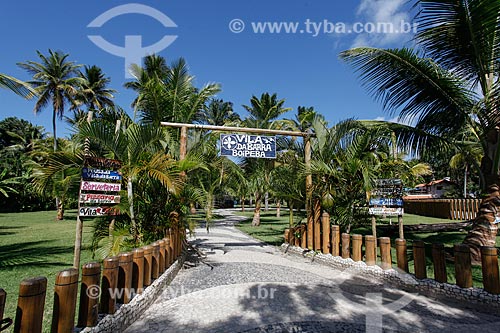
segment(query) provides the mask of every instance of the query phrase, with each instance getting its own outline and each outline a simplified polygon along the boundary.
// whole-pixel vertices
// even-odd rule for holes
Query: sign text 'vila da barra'
[[[273,136],[247,135],[243,134],[221,134],[220,140],[221,152],[221,156],[243,157],[264,158],[276,158],[276,138]]]

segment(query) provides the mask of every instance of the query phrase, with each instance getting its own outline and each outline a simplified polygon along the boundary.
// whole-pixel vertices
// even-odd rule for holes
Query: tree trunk
[[[131,177],[129,177],[128,180],[127,189],[128,199],[130,207],[129,209],[132,227],[132,232],[134,239],[134,240],[137,244],[138,238],[138,233],[133,204],[133,186]]]
[[[269,195],[267,191],[265,194],[264,200],[265,198],[265,210],[266,212],[269,211]]]
[[[472,228],[468,233],[463,242],[470,247],[472,259],[475,263],[481,263],[481,246],[495,246],[496,238],[498,227],[496,223],[497,216],[500,215],[500,196],[499,187],[496,185],[491,185],[488,189],[488,195],[481,203],[478,215],[473,221]]]
[[[261,205],[262,197],[261,193],[256,193],[255,198],[255,205],[254,214],[252,222],[252,226],[260,226],[261,221],[260,219]]]
[[[64,209],[63,202],[60,198],[56,198],[57,208],[57,220],[63,220],[64,218]]]
[[[290,228],[293,227],[294,224],[293,217],[294,219],[293,204],[291,201],[287,203],[289,210],[289,226]]]
[[[241,211],[244,212],[245,210],[245,198],[243,197],[241,197]]]
[[[276,217],[278,218],[280,217],[280,213],[281,205],[280,200],[277,200],[276,207]]]

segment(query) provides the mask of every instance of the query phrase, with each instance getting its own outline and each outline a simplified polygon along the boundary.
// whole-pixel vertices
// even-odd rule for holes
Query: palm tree
[[[120,128],[116,131],[115,124],[102,119],[89,123],[84,123],[80,126],[78,136],[82,140],[88,138],[100,145],[101,149],[105,149],[108,153],[109,157],[120,160],[122,164],[122,173],[127,185],[127,194],[132,232],[135,242],[141,241],[141,222],[136,216],[134,184],[154,180],[158,182],[169,191],[174,192],[178,191],[181,184],[179,176],[179,167],[173,159],[164,153],[165,145],[170,140],[163,129],[152,125],[143,125],[134,123],[124,113]]]
[[[107,88],[110,83],[110,78],[106,77],[102,71],[102,69],[94,65],[95,66],[85,66],[83,72],[79,71],[79,76],[82,80],[82,82],[76,97],[77,104],[82,104],[86,106],[88,111],[88,119],[91,120],[95,111],[99,111],[107,107],[114,108],[113,94],[117,91]]]
[[[29,61],[17,64],[33,76],[33,80],[28,82],[34,89],[38,96],[34,109],[34,113],[39,113],[42,109],[50,104],[53,109],[52,123],[53,129],[54,151],[57,151],[57,146],[56,123],[57,118],[62,119],[67,104],[72,104],[77,93],[79,86],[83,83],[83,79],[77,76],[79,66],[74,63],[67,60],[69,55],[57,51],[55,52],[49,49],[48,57],[37,50],[37,54],[42,62]]]
[[[236,124],[241,120],[238,114],[234,112],[233,107],[233,103],[229,102],[226,102],[221,99],[212,99],[206,108],[202,112],[200,119],[200,123],[217,126],[222,126],[226,125],[231,126]]]
[[[374,96],[383,102],[384,107],[393,113],[398,112],[401,119],[416,120],[415,129],[455,141],[460,138],[462,128],[469,128],[481,144],[483,155],[479,171],[485,181],[481,184],[483,189],[500,182],[500,151],[498,141],[500,137],[500,115],[499,111],[500,77],[500,1],[494,0],[417,0],[416,4],[419,8],[416,20],[419,29],[415,37],[418,50],[402,49],[355,48],[341,53],[341,57],[355,67],[360,73],[363,82]],[[478,245],[494,244],[497,229],[486,222],[475,223],[468,242],[473,247],[477,257]],[[474,229],[495,230],[490,232],[478,232]]]
[[[280,120],[277,118],[292,109],[284,107],[285,99],[278,100],[277,94],[270,95],[269,93],[263,93],[260,98],[253,96],[250,101],[250,106],[242,105],[250,114],[242,123],[247,127],[266,129],[279,129],[284,128],[291,122],[284,120]],[[246,159],[244,167],[250,180],[250,187],[253,191],[255,196],[255,206],[252,226],[260,226],[260,213],[263,197],[267,192],[269,187],[270,173],[274,165],[272,161],[259,160],[253,159]]]
[[[0,87],[6,88],[11,90],[15,93],[22,97],[29,99],[36,96],[36,92],[35,92],[30,85],[20,80],[8,75],[0,73]]]

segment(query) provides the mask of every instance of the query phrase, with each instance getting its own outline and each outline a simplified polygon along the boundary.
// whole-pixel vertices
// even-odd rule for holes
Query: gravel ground
[[[267,333],[290,332],[447,332],[499,332],[500,317],[466,308],[466,304],[444,303],[423,296],[394,289],[375,279],[339,271],[304,258],[287,255],[244,234],[232,226],[242,218],[231,215],[229,211],[218,211],[217,214],[226,214],[225,218],[214,225],[209,234],[202,228],[196,230],[195,236],[190,239],[191,248],[184,267],[173,282],[139,320],[129,327],[126,332],[154,333],[173,332],[224,332]]]

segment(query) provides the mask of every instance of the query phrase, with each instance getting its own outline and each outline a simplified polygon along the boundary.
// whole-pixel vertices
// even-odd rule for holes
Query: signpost
[[[276,140],[275,136],[245,135],[247,134],[220,134],[220,148],[221,156],[244,157],[263,158],[267,158],[271,159],[276,158]]]
[[[116,206],[120,201],[120,197],[119,192],[121,188],[122,175],[119,170],[121,166],[121,162],[116,160],[89,156],[85,156],[82,170],[79,195],[77,223],[75,242],[74,263],[74,267],[78,269],[80,262],[81,243],[83,228],[82,218],[86,217],[109,216],[114,216],[120,213]]]

